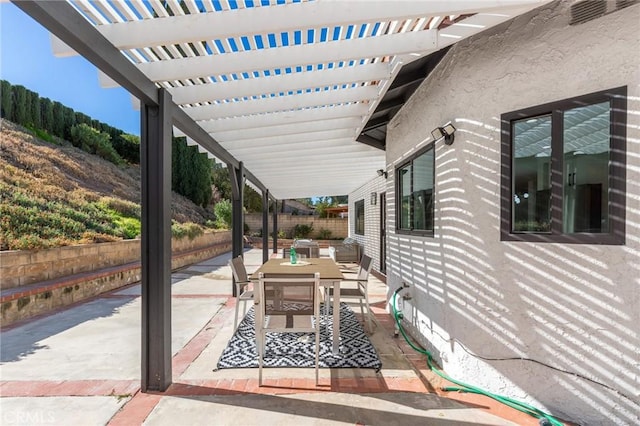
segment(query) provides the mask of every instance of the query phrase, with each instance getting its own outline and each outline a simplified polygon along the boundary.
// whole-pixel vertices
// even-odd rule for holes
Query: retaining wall
[[[61,247],[43,250],[21,251],[6,251],[0,252],[0,289],[7,289],[76,274],[124,264],[140,260],[140,240],[126,240],[113,242]],[[207,233],[192,240],[185,238],[178,240],[172,239],[172,253],[179,253],[194,249],[206,247],[228,240],[229,247],[231,243],[230,231]]]

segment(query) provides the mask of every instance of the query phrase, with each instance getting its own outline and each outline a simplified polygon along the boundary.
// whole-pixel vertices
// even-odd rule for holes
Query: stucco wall
[[[429,238],[395,234],[394,193],[392,172],[387,183],[388,215],[388,249],[387,282],[392,293],[403,281],[411,285],[412,300],[403,303],[407,325],[453,377],[536,405],[574,422],[591,425],[640,424],[640,155],[640,4],[577,26],[568,26],[571,0],[551,4],[457,44],[390,123],[387,136],[387,163],[391,169],[430,139],[430,130],[451,120],[458,129],[453,146],[436,145],[436,170],[435,237]],[[500,115],[506,112],[624,85],[628,86],[626,246],[500,242]],[[527,360],[485,361],[469,353],[488,358],[525,357],[593,380],[599,384]],[[359,194],[350,194],[350,206]],[[374,242],[365,241],[369,253]]]
[[[357,240],[364,249],[364,253],[373,258],[373,269],[380,272],[380,234],[381,230],[380,221],[380,194],[385,193],[388,180],[382,177],[378,177],[364,185],[349,195],[349,212],[351,212],[349,219],[349,236]],[[355,203],[360,200],[364,200],[365,216],[365,226],[364,235],[359,235],[355,233]],[[371,193],[376,192],[376,205],[371,205]]]

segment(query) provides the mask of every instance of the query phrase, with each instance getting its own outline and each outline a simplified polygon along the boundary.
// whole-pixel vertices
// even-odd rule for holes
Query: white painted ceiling
[[[391,1],[337,0],[296,1],[288,0],[126,0],[69,0],[70,4],[151,80],[171,93],[174,101],[205,130],[260,180],[277,199],[347,194],[377,176],[376,170],[385,168],[385,151],[355,141],[387,90],[404,65],[535,8],[550,0]],[[53,46],[55,55],[68,56],[76,53],[54,37]],[[115,83],[103,74],[100,81],[107,87]]]

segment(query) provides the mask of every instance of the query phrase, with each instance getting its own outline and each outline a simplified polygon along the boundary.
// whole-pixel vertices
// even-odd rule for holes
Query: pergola
[[[142,390],[165,390],[171,382],[170,213],[171,134],[187,136],[189,142],[226,164],[230,171],[234,198],[233,255],[242,254],[242,191],[245,179],[262,193],[265,207],[269,200],[347,194],[374,178],[378,169],[385,169],[385,127],[435,64],[429,59],[453,44],[548,2],[550,0],[383,1],[231,0],[74,0],[66,1],[15,1],[16,5],[52,32],[54,53],[61,56],[80,54],[99,68],[104,86],[120,85],[129,91],[141,108],[142,242]],[[267,223],[266,207],[262,218]],[[264,253],[267,257],[266,232]]]

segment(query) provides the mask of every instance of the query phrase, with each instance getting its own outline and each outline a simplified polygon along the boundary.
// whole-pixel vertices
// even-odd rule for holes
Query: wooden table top
[[[259,280],[258,276],[260,272],[267,274],[271,273],[284,274],[311,274],[319,272],[321,280],[332,281],[339,281],[345,279],[338,265],[330,258],[312,258],[300,259],[296,265],[290,265],[289,259],[277,258],[269,260],[256,270],[251,277],[252,280]]]

